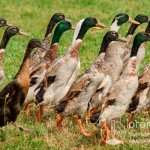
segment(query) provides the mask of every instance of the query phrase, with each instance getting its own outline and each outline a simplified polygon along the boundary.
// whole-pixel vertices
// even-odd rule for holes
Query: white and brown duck
[[[130,59],[126,68],[118,80],[111,88],[106,98],[105,97],[105,102],[103,106],[103,111],[97,115],[97,113],[94,113],[91,118],[91,121],[96,123],[97,126],[101,126],[103,130],[103,135],[102,140],[104,143],[108,143],[113,140],[114,143],[117,144],[123,142],[116,139],[114,134],[110,135],[110,130],[107,125],[108,121],[110,121],[119,118],[124,115],[128,108],[132,98],[134,95],[138,87],[138,77],[136,68],[137,62],[137,56],[138,50],[143,42],[150,41],[150,34],[143,32],[139,32],[141,33],[136,34],[131,51]],[[112,136],[112,140],[110,140],[110,136]],[[95,119],[94,116],[94,115],[96,115]]]
[[[99,71],[100,66],[101,68],[102,62],[100,64],[100,60],[102,61],[104,55],[108,47],[112,45],[110,44],[114,41],[121,40],[125,42],[126,42],[126,39],[122,38],[123,37],[118,36],[118,33],[114,31],[108,31],[105,35],[102,42],[100,50],[99,55],[96,60],[86,72],[78,78],[70,89],[66,96],[60,101],[59,105],[57,105],[55,109],[58,114],[57,119],[57,126],[60,130],[62,127],[62,122],[64,117],[76,115],[78,117],[77,119],[77,123],[80,129],[80,131],[83,135],[88,136],[92,135],[91,134],[84,131],[82,124],[82,119],[88,108],[88,104],[92,96],[96,91],[101,84],[104,78],[105,74],[104,74],[100,72]],[[98,61],[99,59],[99,63]]]
[[[34,68],[30,74],[30,80],[31,78],[30,85],[30,86],[25,102],[26,115],[30,114],[29,113],[29,109],[30,103],[34,102],[35,100],[36,90],[35,90],[44,78],[47,70],[51,65],[53,61],[57,58],[58,54],[58,48],[60,39],[63,34],[67,31],[73,29],[73,28],[70,22],[65,20],[63,21],[62,21],[57,25],[55,30],[54,33],[50,47],[50,48],[46,53],[41,63],[39,63],[35,69]]]
[[[46,48],[45,49],[41,49],[41,48],[36,50],[32,55],[31,53],[30,60],[30,71],[31,71],[36,67],[37,67],[38,64],[42,62],[41,61],[45,55],[47,51],[50,47],[50,38],[52,34],[52,32],[57,23],[59,23],[61,21],[65,20],[65,15],[61,13],[55,13],[51,18],[49,22],[45,33],[44,38],[42,41],[42,45]]]
[[[49,105],[53,106],[58,104],[61,99],[66,95],[74,81],[75,81],[78,75],[80,67],[79,50],[83,42],[83,39],[87,31],[91,28],[105,28],[106,26],[98,21],[96,18],[91,17],[87,17],[87,18],[80,20],[77,25],[75,29],[73,41],[67,53],[62,57],[54,62],[47,72],[45,76],[44,82],[39,86],[38,92],[36,96],[36,100],[38,105],[40,108],[37,114],[37,121],[40,122],[40,119],[43,112],[43,107]]]
[[[111,85],[115,83],[119,77],[122,71],[123,67],[123,61],[121,57],[122,56],[122,52],[120,51],[123,51],[121,45],[119,41],[114,41],[107,49],[104,59],[103,64],[99,69],[99,73],[100,72],[105,74],[105,77],[102,83],[99,87],[95,93],[92,97],[89,103],[88,113],[88,115],[90,111],[92,112],[98,108],[96,107],[100,107],[98,106],[103,104],[103,102],[104,98],[108,92],[111,86]],[[116,15],[112,22],[110,29],[110,31],[114,31],[118,32],[118,31],[123,24],[127,22],[131,22],[134,24],[140,24],[140,23],[136,21],[131,19],[128,15],[124,13],[119,13],[121,14]]]

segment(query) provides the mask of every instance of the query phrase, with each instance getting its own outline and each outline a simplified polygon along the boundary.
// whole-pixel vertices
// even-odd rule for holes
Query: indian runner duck
[[[55,13],[51,18],[48,24],[45,34],[44,38],[42,42],[42,45],[47,49],[38,49],[34,52],[36,53],[31,54],[30,59],[30,71],[32,71],[41,61],[41,60],[44,56],[47,51],[48,50],[45,50],[50,48],[50,38],[53,30],[57,23],[59,23],[61,21],[65,20],[65,15],[61,13]]]
[[[87,121],[88,119],[89,113],[95,111],[103,102],[104,98],[108,92],[111,86],[111,85],[115,83],[119,77],[122,71],[123,67],[123,61],[121,57],[122,55],[122,50],[123,52],[121,45],[119,41],[114,41],[109,47],[106,52],[103,64],[103,69],[100,69],[99,71],[104,73],[105,75],[105,77],[101,85],[93,95],[89,103],[89,106],[86,118]],[[130,21],[131,23],[130,18],[127,14],[121,13],[115,16],[117,17],[114,18],[110,28],[110,31],[114,31],[118,32],[118,30],[122,24],[123,24],[129,21]],[[140,23],[134,20],[134,21],[131,22],[134,24],[140,24]],[[115,25],[116,21],[118,23]]]
[[[118,80],[111,88],[105,99],[105,102],[103,106],[103,110],[100,114],[99,112],[99,116],[96,114],[97,117],[93,120],[95,112],[91,117],[91,121],[94,122],[97,126],[102,127],[103,133],[102,142],[107,143],[109,143],[110,135],[110,130],[107,125],[107,122],[118,118],[125,114],[128,108],[132,98],[136,91],[138,86],[138,77],[136,68],[137,62],[137,56],[138,50],[142,43],[148,41],[150,41],[150,34],[143,32],[137,33],[134,39],[133,44],[131,51],[130,59],[126,68]],[[122,142],[118,140],[117,140],[113,134],[112,135],[112,136],[114,143],[118,144]],[[97,118],[97,120],[94,120],[96,119]]]
[[[0,84],[2,83],[5,78],[4,70],[3,65],[3,59],[6,47],[8,43],[12,36],[17,35],[23,35],[27,36],[27,34],[19,29],[19,28],[14,26],[11,26],[7,27],[7,28],[4,33],[0,44]]]
[[[119,36],[118,37],[118,33],[114,31],[108,31],[105,35],[102,42],[98,58],[96,60],[86,72],[78,78],[70,89],[66,96],[60,101],[59,105],[56,106],[56,112],[58,113],[57,118],[57,126],[60,130],[62,128],[62,124],[63,118],[68,116],[77,115],[78,117],[77,122],[79,126],[80,130],[81,133],[86,136],[90,136],[92,134],[90,133],[86,133],[83,128],[82,123],[82,118],[86,112],[88,107],[89,100],[90,100],[92,96],[103,81],[105,75],[103,73],[99,72],[99,68],[101,68],[101,66],[103,58],[103,53],[105,53],[107,49],[111,44],[113,41],[120,40],[126,42],[126,39],[124,39]]]
[[[124,51],[124,53],[122,57],[123,61],[123,71],[126,66],[130,57],[131,51],[131,49],[129,47],[129,43],[132,39],[133,35],[131,35],[132,33],[132,29],[134,29],[139,25],[131,25],[131,27],[128,32],[127,34],[128,40],[129,41],[125,44],[127,45],[128,42],[128,44],[127,48],[125,45],[121,45],[123,46],[122,48]],[[141,45],[137,55],[138,57],[137,62],[138,60],[137,67],[138,69],[145,55],[146,43],[143,43],[142,46]],[[148,22],[148,25],[145,31],[146,32],[150,33],[150,22],[148,17],[144,15],[138,15],[135,19],[139,21],[141,23]]]
[[[29,64],[29,56],[33,49],[38,47],[41,48],[43,47],[39,41],[40,40],[32,39],[29,43],[27,47],[25,55],[21,66],[18,72],[12,81],[5,86],[0,92],[0,127],[4,126],[11,122],[15,122],[20,112],[29,88],[30,83]]]
[[[36,101],[38,105],[39,109],[37,115],[37,120],[39,123],[41,119],[41,115],[43,114],[43,107],[48,105],[49,104],[52,106],[58,104],[59,100],[63,98],[66,95],[70,88],[73,83],[77,77],[80,67],[80,60],[78,54],[83,41],[83,38],[88,30],[91,28],[105,28],[106,26],[98,21],[96,18],[91,17],[87,17],[87,18],[80,20],[77,25],[75,29],[73,40],[73,41],[68,51],[64,56],[59,59],[56,59],[48,70],[42,83],[36,90],[38,90],[37,94],[36,95]]]
[[[57,58],[57,54],[59,43],[59,41],[64,32],[69,31],[67,30],[73,29],[73,28],[70,22],[65,20],[63,21],[62,21],[57,25],[55,30],[54,33],[51,44],[50,48],[46,53],[44,57],[42,62],[38,64],[36,68],[34,68],[30,74],[30,79],[31,79],[30,83],[30,87],[25,101],[25,112],[27,116],[29,113],[29,107],[31,103],[35,101],[35,95],[38,93],[35,93],[35,90],[44,78],[45,74],[47,70],[55,59]]]

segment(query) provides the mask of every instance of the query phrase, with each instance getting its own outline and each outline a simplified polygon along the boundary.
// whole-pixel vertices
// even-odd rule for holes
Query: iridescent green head
[[[73,29],[72,25],[69,21],[63,20],[65,21],[61,21],[57,26],[54,32],[54,35],[53,36],[51,45],[57,43],[59,43],[59,41],[63,33],[68,30]]]
[[[77,25],[75,31],[74,36],[74,40],[81,39],[82,40],[85,34],[90,28],[101,29],[106,28],[106,26],[98,21],[96,18],[92,17],[87,17],[87,18],[80,20]]]
[[[125,13],[120,13],[116,15],[112,22],[112,24],[116,21],[118,26],[120,26],[125,23],[127,22],[137,24],[138,24],[140,23],[132,19]]]
[[[139,48],[142,43],[148,41],[150,41],[150,34],[145,32],[139,32],[141,33],[137,33],[134,39],[132,48],[131,53],[131,57],[134,56],[136,56]]]

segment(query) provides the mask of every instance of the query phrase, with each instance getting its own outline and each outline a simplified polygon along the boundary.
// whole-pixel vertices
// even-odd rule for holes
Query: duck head
[[[82,40],[87,31],[91,28],[98,29],[102,29],[107,27],[102,23],[99,22],[96,18],[92,17],[87,17],[87,18],[80,20],[77,25],[75,29],[75,31],[73,41],[78,40],[78,39]]]
[[[101,53],[105,53],[107,49],[107,48],[111,42],[112,43],[114,41],[128,42],[127,41],[127,39],[118,34],[116,31],[108,31],[105,35],[103,39],[103,42],[102,42],[99,54]]]
[[[64,20],[62,21],[57,25],[55,30],[54,33],[52,40],[51,46],[52,45],[56,43],[59,43],[59,41],[61,37],[64,32],[69,30],[74,29],[74,28],[71,23],[71,22]]]
[[[150,41],[150,34],[145,32],[140,32],[138,33],[137,33],[134,39],[133,44],[131,51],[131,53],[130,57],[136,57],[138,52],[138,50],[141,44],[147,41]]]
[[[109,29],[112,31],[116,31],[117,33],[119,29],[121,25],[122,25],[127,22],[135,24],[140,24],[140,23],[134,20],[126,14],[124,13],[120,13],[116,15],[111,24],[111,28]]]
[[[134,33],[136,29],[139,25],[147,22],[147,24],[149,20],[148,16],[147,16],[143,14],[141,14],[137,15],[134,19],[136,21],[140,23],[141,24],[136,24],[132,23],[130,27],[126,36],[130,35],[134,35],[132,34]]]
[[[11,37],[15,35],[21,35],[28,36],[28,34],[20,30],[18,27],[14,26],[11,26],[7,27],[7,28],[4,33],[0,46],[1,49],[5,49],[8,42]]]
[[[7,26],[13,26],[7,22],[6,19],[2,18],[0,18],[0,27]]]
[[[58,22],[65,20],[65,15],[61,13],[55,13],[51,18],[47,27],[46,34],[45,32],[45,37],[46,37],[51,34],[53,29]]]

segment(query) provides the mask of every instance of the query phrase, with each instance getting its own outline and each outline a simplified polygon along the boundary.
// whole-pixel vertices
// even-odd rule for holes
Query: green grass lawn
[[[30,37],[16,36],[12,38],[8,45],[6,49],[4,64],[6,79],[0,89],[6,85],[14,76],[18,70],[23,58],[24,52],[26,48],[28,41],[32,38],[37,38],[42,40],[46,29],[47,24],[50,18],[53,14],[57,12],[61,12],[65,14],[72,22],[75,25],[79,20],[88,16],[93,16],[97,18],[104,23],[109,27],[111,22],[113,18],[117,13],[124,12],[129,14],[133,19],[138,13],[143,13],[150,16],[150,1],[146,0],[121,0],[73,0],[15,0],[1,0],[0,5],[0,17],[7,19],[10,23],[15,25],[19,27],[32,35]],[[6,126],[0,130],[0,149],[26,149],[89,149],[121,149],[138,150],[145,149],[147,150],[150,146],[150,142],[141,142],[134,144],[129,141],[132,139],[145,139],[149,137],[144,133],[150,133],[150,129],[146,128],[142,129],[139,127],[136,129],[126,129],[125,143],[123,145],[115,146],[99,146],[99,140],[100,136],[99,132],[95,131],[96,133],[93,137],[89,138],[82,136],[76,126],[74,119],[70,119],[68,118],[65,122],[65,131],[61,132],[57,131],[55,127],[55,119],[53,115],[47,111],[43,119],[43,124],[39,125],[35,123],[35,108],[33,107],[32,113],[30,117],[25,117],[23,111],[17,120],[17,124],[25,127],[35,131],[37,133],[33,135],[29,135],[19,131],[11,125]],[[81,73],[93,62],[96,57],[98,53],[102,38],[106,31],[98,31],[90,30],[87,34],[84,39],[84,43],[80,50],[81,66]],[[63,55],[71,43],[73,35],[73,31],[69,31],[64,34],[60,41],[59,53]],[[141,66],[141,71],[145,65],[150,62],[150,44],[148,44],[146,57],[144,61]],[[139,114],[136,118],[139,122],[145,121],[150,121],[149,116]],[[126,35],[128,29],[130,25],[126,24],[121,27],[120,34]],[[145,30],[146,24],[143,24],[138,28],[136,32],[143,31]],[[1,27],[0,32],[1,38],[5,28],[2,28]],[[47,123],[45,123],[48,118],[50,121],[49,127],[47,127]],[[125,125],[126,119],[128,117],[123,117],[122,120]],[[93,131],[93,127],[90,126],[86,129]],[[136,133],[142,133],[146,135],[145,137],[141,136]],[[129,133],[133,133],[132,135]]]

